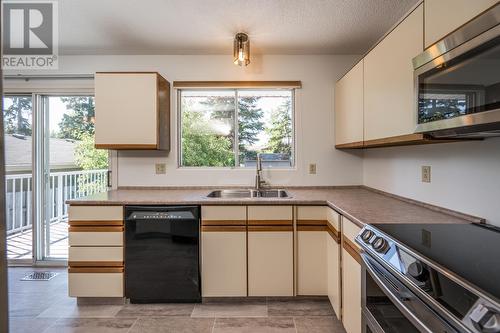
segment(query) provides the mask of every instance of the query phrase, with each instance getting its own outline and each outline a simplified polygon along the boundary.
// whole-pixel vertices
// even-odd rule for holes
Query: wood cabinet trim
[[[354,260],[360,264],[362,263],[361,256],[361,250],[354,244],[351,241],[345,237],[343,237],[342,240],[342,245],[345,250],[349,253]]]
[[[301,81],[173,81],[173,88],[177,89],[180,88],[256,88],[269,87],[292,88],[301,88],[302,86]]]
[[[157,144],[95,144],[95,148],[98,149],[106,149],[125,150],[156,150],[158,146]]]
[[[122,261],[68,261],[68,266],[71,267],[122,267],[124,266],[124,262]]]
[[[246,232],[246,226],[230,225],[222,225],[224,226],[218,225],[206,225],[201,227],[202,232]]]
[[[314,220],[300,219],[298,220],[297,221],[297,225],[302,226],[325,226],[329,223],[328,222],[327,220]]]
[[[124,227],[122,226],[70,226],[68,229],[69,232],[122,232],[124,231]]]
[[[246,221],[244,220],[202,220],[202,226],[244,226],[246,225]]]
[[[248,232],[293,232],[293,226],[291,225],[250,225],[252,226],[248,226]]]
[[[293,223],[293,221],[291,220],[248,220],[248,225],[251,226],[268,226],[266,225],[275,226],[286,226],[290,225],[290,227]]]
[[[69,220],[68,222],[69,226],[119,226],[123,226],[125,221],[121,220]]]
[[[329,228],[325,225],[298,225],[297,228],[298,231],[327,231],[328,229]]]
[[[421,145],[426,144],[449,143],[462,141],[483,140],[479,138],[455,139],[436,139],[431,136],[426,134],[415,133],[405,135],[395,136],[358,142],[335,145],[335,148],[340,149],[365,149],[369,148],[390,147],[398,146]]]
[[[334,240],[337,244],[340,244],[340,235],[339,231],[336,230],[334,226],[329,223],[328,223],[326,227],[327,227],[327,231],[328,233]]]
[[[68,273],[123,273],[125,268],[121,267],[68,267]]]
[[[335,148],[340,149],[360,149],[364,148],[364,144],[363,141],[358,141],[356,142],[340,144],[336,144],[335,147]]]

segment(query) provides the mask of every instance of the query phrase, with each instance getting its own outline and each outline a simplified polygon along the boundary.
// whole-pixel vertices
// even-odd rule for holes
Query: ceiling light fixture
[[[234,44],[233,54],[234,60],[234,64],[241,66],[247,66],[250,62],[250,43],[248,35],[245,33],[238,33],[235,35]]]

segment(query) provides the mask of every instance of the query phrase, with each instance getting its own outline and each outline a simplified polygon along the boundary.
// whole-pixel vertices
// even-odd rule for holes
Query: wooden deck
[[[61,221],[50,224],[50,235],[51,239],[50,244],[50,252],[48,256],[49,259],[67,259],[68,255],[68,228],[67,221]],[[32,259],[32,242],[33,234],[31,229],[11,235],[7,237],[7,251],[8,259]]]

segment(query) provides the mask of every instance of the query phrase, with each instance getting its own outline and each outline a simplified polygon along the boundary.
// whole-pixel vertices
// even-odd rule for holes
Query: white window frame
[[[177,120],[176,124],[177,140],[177,167],[180,169],[191,169],[196,170],[209,169],[207,170],[224,169],[229,170],[233,169],[246,170],[251,168],[239,166],[239,150],[238,131],[239,127],[238,122],[239,117],[237,104],[239,91],[257,91],[284,90],[291,91],[292,96],[291,105],[292,110],[291,114],[292,130],[291,164],[289,167],[266,168],[272,170],[295,170],[297,165],[297,131],[296,116],[297,92],[295,88],[182,88],[178,88],[176,92],[176,116]],[[235,91],[236,102],[234,122],[235,148],[234,146],[235,161],[235,165],[230,167],[193,166],[182,166],[182,124],[181,95],[183,90],[188,91],[200,90],[207,91]]]

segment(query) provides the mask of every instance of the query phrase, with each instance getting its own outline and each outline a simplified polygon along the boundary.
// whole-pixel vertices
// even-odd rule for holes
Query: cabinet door
[[[441,39],[454,30],[497,3],[498,0],[424,0],[425,16],[425,47],[428,47]]]
[[[361,229],[360,227],[342,215],[341,223],[342,223],[342,275],[342,320],[347,333],[361,333],[361,323],[362,319],[361,310],[361,268],[360,250],[359,246],[355,243],[354,239]]]
[[[293,296],[294,292],[293,287],[293,232],[291,227],[279,226],[281,227],[255,226],[248,226],[248,296]]]
[[[96,73],[95,78],[95,144],[97,148],[114,149],[156,149],[169,150],[170,146],[169,133],[169,83],[157,73],[151,73]]]
[[[343,247],[342,252],[342,301],[343,299],[342,319],[344,327],[347,333],[361,333],[361,285],[361,266]]]
[[[335,144],[338,145],[352,143],[362,143],[363,139],[363,59],[358,64],[353,67],[347,74],[336,83],[334,92],[335,100],[334,108],[335,122]]]
[[[327,291],[330,302],[338,318],[341,319],[341,301],[340,268],[340,224],[339,220],[341,216],[333,210],[327,207],[328,230],[327,241]]]
[[[364,58],[364,141],[366,141],[414,133],[416,125],[412,58],[423,51],[423,9],[421,4]]]
[[[227,227],[223,228],[211,227],[203,227],[202,234],[202,293],[203,297],[212,297],[247,296],[247,262],[246,239],[246,227],[241,226],[239,227]],[[228,231],[216,231],[225,229]]]
[[[326,258],[327,254],[326,244],[327,238],[327,231],[326,206],[297,206],[297,295],[327,295],[327,262]]]

